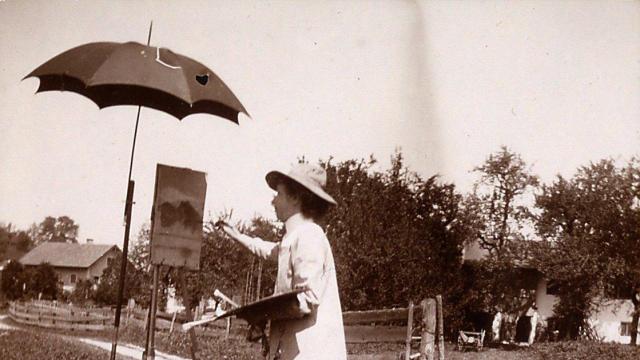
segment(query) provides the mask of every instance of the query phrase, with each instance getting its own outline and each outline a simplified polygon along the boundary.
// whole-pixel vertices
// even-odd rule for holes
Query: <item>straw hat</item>
[[[291,169],[288,174],[278,171],[272,171],[267,174],[265,178],[268,184],[272,189],[277,190],[278,183],[284,178],[288,178],[298,183],[325,201],[333,205],[337,205],[337,202],[323,189],[326,184],[326,171],[320,167],[307,164],[295,164]]]

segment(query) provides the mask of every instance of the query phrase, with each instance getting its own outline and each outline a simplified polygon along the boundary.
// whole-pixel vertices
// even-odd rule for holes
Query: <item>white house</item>
[[[79,280],[93,280],[97,282],[103,271],[115,258],[121,254],[121,250],[115,245],[103,245],[90,243],[84,244],[76,244],[53,242],[46,242],[33,249],[22,257],[19,261],[25,267],[37,266],[43,263],[49,263],[54,269],[62,286],[65,291],[73,291],[76,285]]]
[[[634,308],[631,299],[603,298],[603,305],[589,320],[597,334],[600,338],[607,342],[630,343],[630,338],[632,315]],[[540,275],[535,277],[531,277],[533,283],[527,288],[534,290],[536,303],[541,320],[546,321],[554,315],[553,308],[558,298],[553,285],[541,272]],[[483,249],[476,243],[471,243],[463,248],[463,261],[479,260],[487,255],[487,251]]]

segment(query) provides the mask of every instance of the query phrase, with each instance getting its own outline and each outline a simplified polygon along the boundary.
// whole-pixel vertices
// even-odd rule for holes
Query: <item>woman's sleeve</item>
[[[293,245],[292,253],[293,277],[293,289],[306,288],[307,290],[299,294],[300,308],[303,313],[309,313],[313,307],[318,306],[324,292],[326,285],[325,268],[327,245],[327,241],[324,233],[321,228],[317,227],[304,231]]]
[[[256,237],[257,238],[252,237],[242,234],[236,239],[242,244],[250,251],[256,255],[264,259],[271,260],[277,260],[278,248],[278,243],[266,241]]]

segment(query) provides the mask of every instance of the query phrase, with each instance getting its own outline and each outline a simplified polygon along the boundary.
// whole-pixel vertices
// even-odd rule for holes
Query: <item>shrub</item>
[[[24,271],[23,267],[19,262],[15,261],[9,261],[6,267],[2,272],[2,277],[1,287],[2,293],[6,296],[8,300],[13,300],[21,298],[23,295],[23,279]]]

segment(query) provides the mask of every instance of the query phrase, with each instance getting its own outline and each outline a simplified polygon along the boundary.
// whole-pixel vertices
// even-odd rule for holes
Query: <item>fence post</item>
[[[407,333],[405,345],[405,360],[409,360],[411,355],[411,345],[413,333],[413,318],[414,306],[413,301],[410,301],[409,304],[408,310],[407,329]]]
[[[174,325],[177,315],[177,311],[178,310],[174,311],[170,327],[169,332],[169,336],[171,335],[173,331]]]
[[[438,341],[437,339],[438,359],[441,360],[445,360],[445,349],[443,331],[443,311],[442,296],[437,294],[436,299],[436,304],[437,324],[436,329],[437,327],[437,335]]]
[[[425,299],[420,303],[423,311],[422,318],[422,333],[420,347],[420,360],[434,360],[436,320],[436,303],[434,299],[431,298]]]

